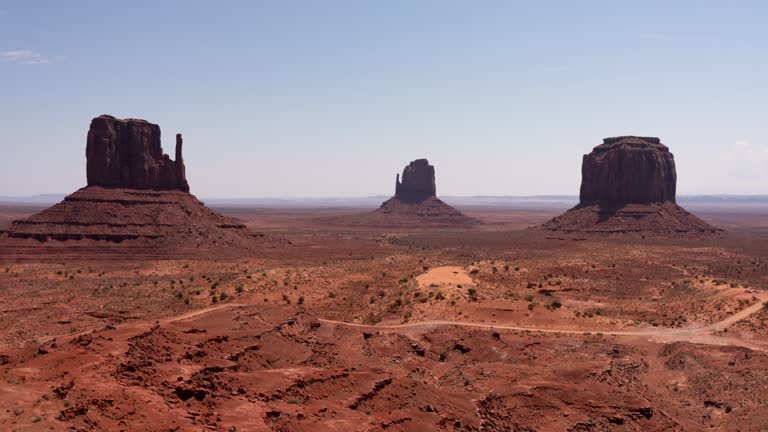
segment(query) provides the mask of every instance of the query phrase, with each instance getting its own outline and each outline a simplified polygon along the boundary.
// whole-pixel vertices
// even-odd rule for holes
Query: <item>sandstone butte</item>
[[[411,162],[403,169],[402,178],[398,173],[395,184],[395,196],[384,202],[379,209],[373,212],[373,216],[383,223],[401,221],[406,224],[411,223],[421,224],[454,225],[470,225],[480,223],[476,219],[468,217],[456,209],[437,198],[436,193],[435,168],[425,159],[418,159]]]
[[[565,213],[545,223],[541,228],[552,232],[586,234],[632,234],[646,236],[704,236],[720,233],[717,228],[713,227],[676,204],[676,188],[677,178],[674,156],[658,137],[620,136],[605,139],[588,154],[584,155],[582,165],[582,179],[579,204]]]
[[[240,222],[211,210],[190,193],[182,153],[182,136],[176,135],[175,161],[163,153],[159,126],[140,119],[118,119],[106,114],[92,120],[87,137],[86,154],[87,186],[78,190],[54,206],[23,220],[14,221],[0,235],[0,253],[14,255],[39,253],[43,245],[54,254],[70,254],[75,250],[88,254],[147,257],[174,255],[215,254],[226,249],[233,251],[260,251],[274,239],[252,233]]]

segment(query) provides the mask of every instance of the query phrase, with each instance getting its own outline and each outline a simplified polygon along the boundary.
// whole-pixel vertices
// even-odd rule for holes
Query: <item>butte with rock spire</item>
[[[406,223],[458,225],[470,225],[479,223],[478,220],[468,217],[458,210],[437,198],[436,193],[435,168],[425,159],[418,159],[411,162],[403,169],[402,178],[398,173],[395,184],[395,195],[380,206],[381,207],[372,213],[381,220],[402,221]]]
[[[0,235],[0,253],[14,255],[35,254],[49,252],[56,254],[92,254],[98,257],[119,256],[147,257],[215,254],[226,250],[230,252],[259,250],[269,242],[265,236],[251,234],[244,224],[211,210],[191,194],[182,153],[182,135],[176,134],[175,161],[163,153],[159,126],[140,119],[118,119],[106,114],[92,119],[87,136],[86,155],[87,186],[66,197],[63,201],[26,219],[12,222]]]

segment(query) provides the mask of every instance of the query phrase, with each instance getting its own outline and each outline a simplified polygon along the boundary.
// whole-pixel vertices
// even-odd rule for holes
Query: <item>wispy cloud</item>
[[[0,58],[7,62],[19,64],[33,65],[34,64],[50,64],[50,59],[37,52],[29,50],[11,50],[9,51],[0,51]]]

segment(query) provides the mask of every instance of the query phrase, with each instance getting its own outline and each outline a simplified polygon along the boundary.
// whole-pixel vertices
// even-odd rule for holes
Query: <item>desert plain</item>
[[[37,431],[380,431],[760,431],[768,428],[768,208],[759,205],[687,206],[703,220],[726,231],[704,238],[572,237],[534,228],[566,210],[556,206],[476,206],[459,206],[466,215],[484,223],[470,226],[359,226],[343,223],[371,208],[259,208],[240,206],[214,208],[267,239],[263,248],[238,254],[220,254],[203,246],[175,256],[160,255],[137,240],[127,240],[106,248],[99,241],[86,239],[61,242],[5,241],[0,251],[0,431]],[[4,204],[0,209],[0,228],[39,211],[44,207]]]

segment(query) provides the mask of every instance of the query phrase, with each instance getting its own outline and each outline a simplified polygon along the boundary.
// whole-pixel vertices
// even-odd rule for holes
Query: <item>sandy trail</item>
[[[761,310],[768,305],[768,295],[759,296],[756,303],[718,322],[697,328],[672,328],[654,327],[635,330],[569,329],[548,328],[445,320],[432,320],[399,324],[364,324],[318,318],[318,321],[328,324],[350,327],[393,331],[446,326],[533,332],[555,334],[597,334],[630,337],[643,337],[659,342],[671,342],[684,341],[712,345],[733,345],[746,347],[755,350],[768,352],[768,342],[745,340],[735,336],[715,334]],[[130,328],[140,329],[159,323],[170,323],[182,321],[225,309],[253,306],[247,303],[227,303],[188,312],[183,314],[154,321],[141,321],[116,327],[123,329]],[[95,330],[87,330],[80,333],[49,336],[38,339],[38,343],[60,338],[70,339],[93,332]]]
[[[243,303],[226,303],[197,310],[176,316],[158,320],[162,323],[169,323],[181,321],[189,319],[212,312],[224,309],[242,307],[248,306],[251,304]]]
[[[168,317],[153,321],[139,321],[117,326],[114,328],[123,329],[133,328],[138,329],[150,327],[156,323],[164,324],[182,321],[213,312],[225,309],[249,306],[249,304],[243,303],[226,303],[197,310],[184,313],[176,316]],[[37,343],[43,343],[58,339],[67,340],[71,340],[77,337],[93,333],[98,329],[91,329],[80,332],[55,335],[50,335],[37,338]]]
[[[644,337],[659,342],[675,342],[682,341],[712,345],[732,345],[745,347],[755,350],[768,352],[768,341],[762,342],[742,339],[736,336],[724,336],[715,334],[759,311],[764,307],[768,307],[768,299],[762,295],[756,303],[738,312],[719,322],[696,328],[666,328],[654,327],[635,330],[606,330],[584,329],[579,330],[531,327],[511,325],[441,320],[434,320],[397,324],[363,324],[324,319],[319,319],[320,322],[335,325],[382,330],[399,330],[448,326],[533,332],[559,334],[578,334],[582,335],[590,333],[615,336]]]

